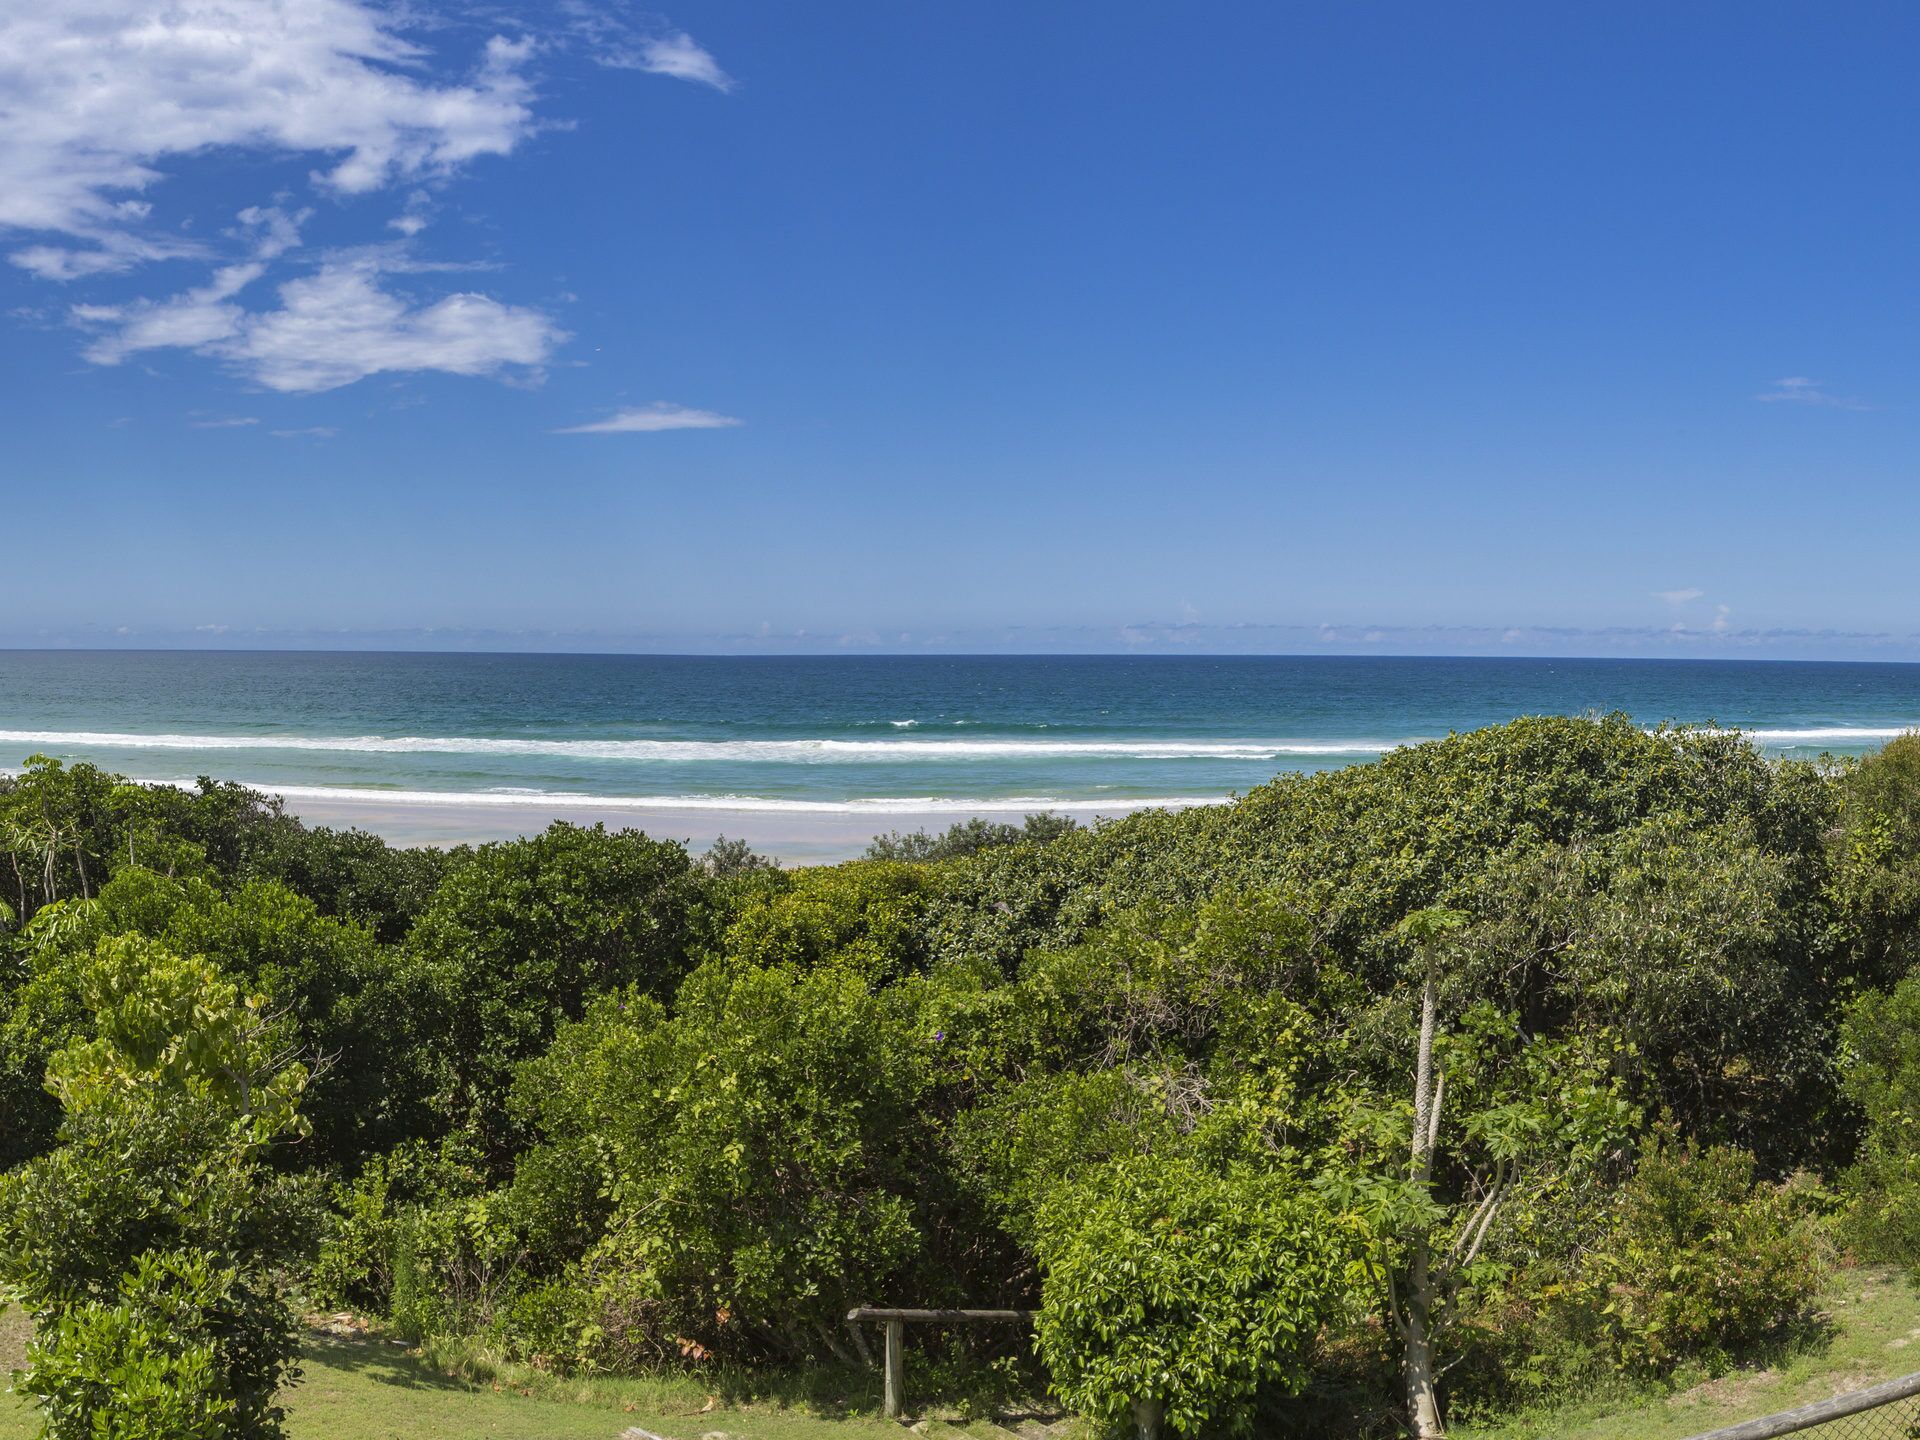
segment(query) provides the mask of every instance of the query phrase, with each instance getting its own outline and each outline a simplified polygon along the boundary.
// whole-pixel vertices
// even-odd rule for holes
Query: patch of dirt
[[[1692,1408],[1704,1405],[1719,1407],[1742,1406],[1757,1396],[1758,1392],[1777,1378],[1777,1373],[1769,1368],[1758,1371],[1733,1373],[1675,1393],[1665,1401],[1670,1408]]]

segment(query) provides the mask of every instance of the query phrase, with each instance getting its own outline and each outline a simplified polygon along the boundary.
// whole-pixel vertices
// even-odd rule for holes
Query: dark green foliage
[[[937,953],[983,955],[1010,969],[1027,950],[1070,942],[1107,915],[1148,903],[1183,905],[1225,888],[1287,888],[1319,917],[1331,945],[1377,964],[1390,958],[1384,940],[1400,917],[1428,905],[1472,909],[1487,869],[1532,849],[1607,834],[1664,812],[1701,825],[1745,818],[1762,847],[1815,853],[1831,816],[1831,799],[1808,767],[1770,766],[1737,736],[1692,732],[1649,735],[1621,715],[1599,720],[1537,716],[1390,753],[1374,764],[1321,774],[1284,776],[1232,805],[1176,813],[1148,812],[1061,839],[1037,852],[987,851],[956,866],[932,917]]]
[[[1920,1267],[1920,977],[1909,976],[1888,992],[1864,994],[1853,1006],[1845,1023],[1845,1091],[1867,1121],[1855,1164],[1848,1177],[1854,1204],[1846,1222],[1849,1237],[1868,1257]]]
[[[1606,1229],[1597,1244],[1582,1257],[1568,1302],[1585,1310],[1584,1321],[1598,1330],[1618,1364],[1631,1369],[1665,1374],[1684,1357],[1724,1358],[1753,1348],[1806,1312],[1828,1276],[1832,1250],[1818,1224],[1813,1198],[1793,1188],[1756,1181],[1753,1157],[1724,1145],[1694,1149],[1667,1136],[1657,1137],[1613,1202]]]
[[[948,860],[988,849],[1016,845],[1043,845],[1081,828],[1077,820],[1052,812],[1029,813],[1022,824],[998,823],[978,817],[957,823],[938,835],[926,831],[892,832],[875,838],[867,848],[866,859],[920,863]]]
[[[451,852],[397,850],[368,835],[306,828],[243,786],[148,787],[45,760],[0,785],[0,1157],[0,1268],[42,1315],[32,1383],[48,1409],[112,1435],[230,1435],[273,1423],[267,1384],[289,1352],[282,1283],[297,1271],[311,1300],[380,1312],[404,1335],[476,1333],[542,1365],[619,1367],[854,1358],[840,1318],[851,1304],[1042,1304],[1042,1345],[1062,1393],[1103,1423],[1157,1399],[1176,1432],[1229,1433],[1339,1369],[1343,1413],[1380,1404],[1393,1381],[1380,1283],[1424,1245],[1449,1278],[1434,1299],[1445,1407],[1484,1407],[1580,1378],[1735,1355],[1776,1339],[1820,1277],[1826,1240],[1800,1166],[1847,1173],[1849,1239],[1859,1249],[1920,1263],[1920,922],[1920,738],[1850,768],[1768,763],[1736,735],[1646,732],[1622,718],[1532,718],[1396,752],[1369,766],[1279,779],[1238,802],[1081,828],[1054,816],[879,839],[865,861],[783,871],[731,843],[694,862],[679,845],[561,824],[529,840]],[[1410,1166],[1416,1039],[1430,975],[1445,1096],[1431,1173]],[[268,1079],[299,1057],[301,1119],[261,1132],[208,1059],[225,1048]],[[1451,916],[1437,952],[1408,929],[1419,916]],[[331,1195],[323,1237],[309,1246],[307,1196]],[[106,995],[100,964],[152,978]],[[1497,1187],[1496,1222],[1458,1242]],[[213,997],[191,1024],[174,1000]],[[960,1338],[944,1364],[977,1363]]]
[[[723,879],[774,871],[781,868],[776,860],[756,853],[745,840],[732,839],[722,835],[717,837],[701,858],[700,866],[708,875]]]
[[[442,1113],[450,1122],[470,1127],[488,1158],[503,1160],[513,1145],[503,1109],[515,1066],[542,1051],[563,1022],[581,1017],[591,996],[629,985],[651,995],[671,994],[703,933],[701,881],[682,847],[638,834],[556,824],[539,837],[481,847],[445,877],[406,944],[432,1002],[421,1023]]]

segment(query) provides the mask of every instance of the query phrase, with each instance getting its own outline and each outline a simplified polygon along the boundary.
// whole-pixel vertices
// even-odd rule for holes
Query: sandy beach
[[[950,808],[872,812],[797,812],[754,809],[689,809],[636,803],[630,807],[601,804],[586,806],[515,804],[422,803],[410,798],[385,799],[376,794],[348,798],[283,795],[286,810],[312,825],[364,829],[400,845],[449,845],[504,840],[540,831],[554,821],[637,829],[657,838],[680,840],[697,854],[722,835],[746,841],[753,849],[790,865],[827,863],[858,857],[875,835],[892,831],[941,830],[979,814],[997,822],[1019,822],[1022,812],[1001,807],[967,811]],[[1084,824],[1133,812],[1140,805],[1074,806],[1067,811]]]

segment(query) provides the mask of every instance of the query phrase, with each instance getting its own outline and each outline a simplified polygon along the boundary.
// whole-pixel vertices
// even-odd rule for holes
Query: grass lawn
[[[900,1436],[902,1427],[873,1415],[869,1398],[858,1412],[817,1404],[807,1407],[710,1396],[692,1379],[571,1381],[534,1377],[477,1384],[449,1376],[422,1356],[376,1336],[315,1335],[307,1347],[305,1380],[288,1398],[291,1440],[576,1440],[615,1440],[630,1426],[673,1440],[694,1440],[718,1430],[735,1440],[852,1440]],[[1609,1402],[1594,1401],[1451,1431],[1456,1440],[1669,1440],[1794,1406],[1920,1369],[1920,1293],[1897,1271],[1870,1268],[1842,1274],[1825,1300],[1825,1337],[1766,1368],[1736,1372],[1661,1395],[1640,1394]],[[28,1440],[38,1428],[30,1411],[13,1397],[0,1397],[0,1440]],[[0,1371],[17,1365],[25,1337],[18,1314],[0,1315]],[[985,1422],[960,1423],[956,1417],[931,1424],[935,1436],[1006,1437],[1013,1432]],[[1069,1427],[1026,1424],[1017,1432],[1064,1434]]]
[[[518,1383],[505,1380],[478,1384],[446,1374],[421,1355],[377,1336],[337,1336],[315,1332],[305,1347],[304,1376],[287,1401],[290,1440],[505,1440],[615,1440],[631,1426],[671,1440],[694,1440],[719,1430],[734,1440],[897,1440],[904,1428],[877,1415],[827,1406],[816,1409],[711,1397],[697,1381],[687,1378],[577,1381],[528,1375]],[[0,1394],[0,1440],[29,1440],[38,1430],[32,1410],[16,1397]],[[26,1327],[16,1310],[0,1316],[0,1374],[21,1363]],[[935,1436],[1006,1440],[1015,1432],[982,1421],[966,1422],[934,1419],[929,1430]]]
[[[1678,1440],[1735,1422],[1810,1403],[1920,1370],[1920,1291],[1899,1271],[1884,1267],[1841,1272],[1822,1303],[1826,1338],[1796,1350],[1768,1368],[1737,1371],[1659,1396],[1626,1396],[1614,1402],[1594,1401],[1515,1417],[1493,1426],[1459,1426],[1449,1433],[1457,1440]]]

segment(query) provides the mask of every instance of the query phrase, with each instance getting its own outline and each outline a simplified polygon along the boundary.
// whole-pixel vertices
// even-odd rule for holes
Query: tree
[[[1469,918],[1459,910],[1438,907],[1413,912],[1396,929],[1412,950],[1420,994],[1410,1104],[1372,1106],[1372,1163],[1323,1173],[1318,1186],[1330,1202],[1368,1218],[1376,1243],[1364,1262],[1401,1349],[1401,1378],[1410,1429],[1417,1440],[1435,1440],[1444,1433],[1438,1391],[1437,1340],[1458,1291],[1486,1273],[1483,1251],[1517,1194],[1562,1185],[1588,1160],[1624,1133],[1634,1118],[1610,1069],[1615,1047],[1605,1032],[1558,1041],[1524,1036],[1514,1016],[1484,1002],[1468,1007],[1450,1031],[1441,1032],[1439,1010],[1445,961]]]
[[[543,1051],[561,1023],[581,1017],[589,997],[628,985],[666,996],[688,968],[702,922],[701,883],[683,847],[634,833],[556,824],[537,837],[481,847],[443,880],[406,944],[432,1010],[419,1020],[437,1081],[439,1107],[450,1122],[471,1125],[490,1160],[503,1165],[515,1142],[503,1110],[515,1067]]]
[[[731,959],[709,961],[686,979],[670,1015],[634,991],[597,1000],[584,1021],[564,1028],[550,1053],[524,1071],[517,1099],[536,1116],[547,1143],[522,1157],[521,1181],[560,1184],[549,1204],[528,1193],[524,1209],[579,1213],[568,1153],[582,1151],[601,1172],[585,1192],[613,1197],[604,1240],[585,1268],[609,1284],[629,1287],[634,1308],[717,1354],[748,1357],[839,1352],[846,1309],[898,1290],[921,1257],[923,1208],[938,1185],[933,1138],[920,1108],[937,1042],[912,983],[874,990],[860,974],[839,967],[758,966]],[[662,1337],[607,1327],[609,1344],[633,1352]]]
[[[306,1209],[298,1186],[266,1164],[273,1148],[303,1133],[298,1108],[308,1073],[289,1053],[286,1029],[203,960],[181,958],[148,940],[124,936],[102,942],[82,982],[95,1037],[61,1049],[48,1068],[48,1084],[64,1108],[58,1147],[0,1178],[0,1277],[33,1312],[37,1330],[20,1389],[39,1398],[54,1440],[181,1433],[235,1440],[281,1433],[277,1392],[295,1372],[296,1319],[282,1289],[284,1266],[302,1246]],[[151,1428],[176,1411],[199,1417],[176,1431]]]
[[[1076,1185],[1062,1186],[1041,1212],[1037,1249],[1045,1274],[1035,1342],[1063,1402],[1107,1426],[1131,1419],[1142,1440],[1153,1440],[1163,1424],[1180,1436],[1250,1433],[1261,1392],[1294,1395],[1307,1383],[1311,1344],[1339,1307],[1353,1238],[1315,1193],[1287,1176],[1240,1170],[1221,1176],[1188,1159],[1139,1157],[1114,1162]]]

